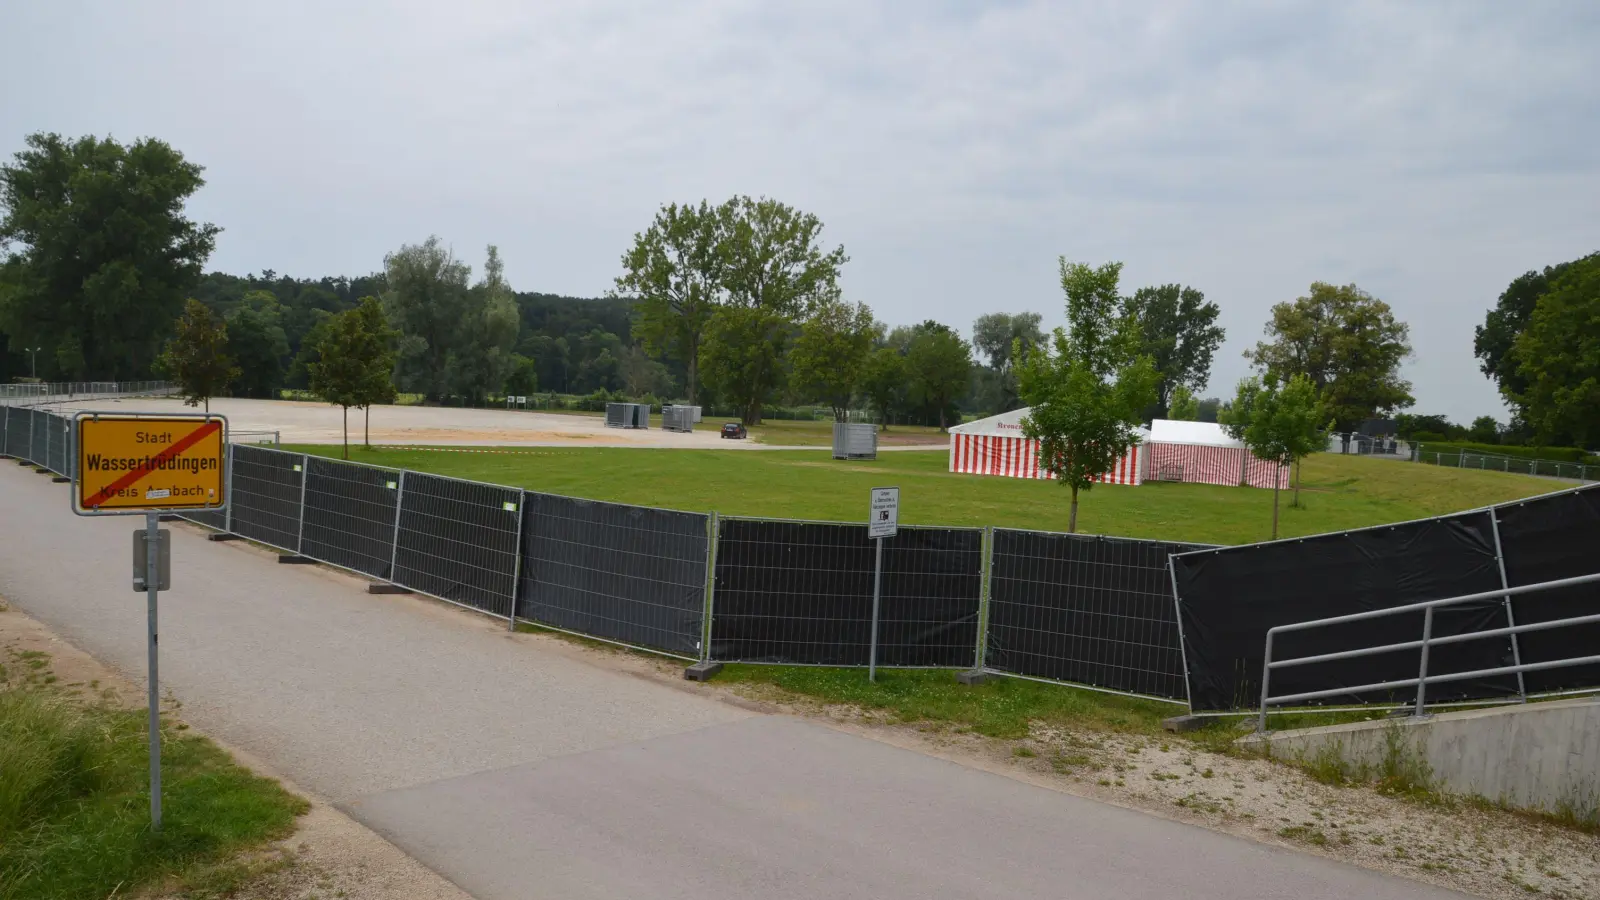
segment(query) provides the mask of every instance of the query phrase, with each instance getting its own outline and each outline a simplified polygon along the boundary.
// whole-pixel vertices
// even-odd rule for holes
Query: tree
[[[204,184],[200,168],[163,142],[147,138],[128,145],[90,136],[72,140],[44,133],[30,135],[12,163],[0,167],[0,252],[0,330],[9,336],[12,347],[50,347],[40,360],[60,378],[129,379],[147,375],[214,246],[217,226],[196,223],[183,216],[184,202]]]
[[[325,401],[342,407],[344,422],[344,458],[349,459],[348,412],[350,407],[369,408],[373,403],[389,402],[395,396],[391,376],[395,355],[391,347],[395,333],[388,327],[380,301],[370,297],[364,299],[359,307],[340,314],[331,320],[318,347],[317,361],[308,365],[311,390]]]
[[[618,368],[618,373],[626,393],[632,397],[638,398],[647,396],[670,397],[674,389],[672,378],[664,365],[652,359],[640,347],[630,347],[623,351]]]
[[[1037,313],[994,313],[980,316],[974,323],[972,344],[976,350],[988,358],[988,368],[995,374],[998,391],[992,402],[996,412],[1003,412],[1017,407],[1015,364],[1014,348],[1020,345],[1024,355],[1044,343],[1045,337],[1040,327],[1041,315]]]
[[[1158,377],[1151,358],[1139,353],[1140,337],[1137,320],[1117,297],[1121,263],[1114,262],[1096,267],[1059,260],[1061,286],[1066,296],[1067,329],[1056,328],[1053,337],[1054,353],[1044,346],[1023,358],[1018,371],[1021,399],[1032,408],[1022,423],[1024,436],[1039,442],[1040,465],[1071,491],[1069,530],[1075,533],[1080,492],[1091,489],[1095,479],[1111,469],[1138,439],[1137,427],[1142,409],[1154,399]]]
[[[1470,440],[1477,443],[1490,444],[1498,443],[1500,431],[1499,423],[1491,416],[1481,416],[1474,419],[1469,429],[1468,436]]]
[[[915,400],[937,409],[938,423],[942,433],[947,425],[947,411],[955,399],[967,386],[971,370],[971,349],[965,340],[946,328],[941,330],[925,329],[913,339],[906,353],[906,366],[911,394]]]
[[[1186,386],[1180,384],[1172,390],[1168,403],[1167,418],[1175,420],[1196,421],[1199,415],[1199,402]]]
[[[1515,339],[1512,356],[1518,375],[1526,384],[1513,398],[1539,441],[1550,445],[1565,437],[1578,446],[1591,447],[1600,441],[1600,253],[1573,263],[1553,281],[1548,291],[1540,296],[1525,329]]]
[[[709,319],[723,298],[721,245],[723,217],[703,200],[698,206],[668,204],[660,209],[650,227],[634,236],[634,244],[622,257],[624,273],[616,279],[616,292],[635,301],[635,332],[649,353],[678,360],[685,366],[688,403],[695,403],[699,381],[700,348]]]
[[[454,332],[449,338],[451,344],[446,363],[450,393],[464,397],[472,405],[481,405],[488,395],[500,392],[514,365],[513,352],[519,329],[519,314],[514,295],[504,278],[504,268],[496,246],[488,245],[484,279],[468,292],[465,308]]]
[[[1216,303],[1205,301],[1203,292],[1177,283],[1138,289],[1126,305],[1139,321],[1140,353],[1152,357],[1158,376],[1156,408],[1151,417],[1175,418],[1169,411],[1172,393],[1180,387],[1198,391],[1207,384],[1214,353],[1224,340],[1225,330],[1215,323],[1221,312]]]
[[[817,217],[768,198],[756,200],[741,195],[718,207],[720,278],[727,303],[710,318],[699,365],[720,395],[733,398],[746,425],[760,424],[763,402],[783,379],[782,360],[794,322],[808,318],[821,304],[838,299],[838,270],[847,260],[842,247],[824,251],[820,244],[821,222]],[[729,342],[735,339],[768,341],[763,347],[737,347]],[[713,331],[718,337],[716,351],[711,350]],[[714,364],[718,370],[714,377],[709,370]]]
[[[527,396],[535,394],[538,389],[538,361],[517,354],[514,358],[511,375],[507,378],[505,388],[508,394],[518,396]]]
[[[244,296],[242,303],[226,315],[229,353],[240,368],[240,375],[234,382],[235,393],[247,397],[275,399],[284,379],[284,359],[289,356],[289,344],[281,322],[281,306],[271,292],[254,291]]]
[[[1510,398],[1521,395],[1526,390],[1527,382],[1519,372],[1512,354],[1516,339],[1527,327],[1538,301],[1569,268],[1584,261],[1579,260],[1545,267],[1542,271],[1531,270],[1513,280],[1499,296],[1495,307],[1486,314],[1484,324],[1476,327],[1474,337],[1474,353],[1484,374],[1496,383],[1504,397]]]
[[[1366,419],[1412,405],[1411,385],[1399,376],[1399,366],[1411,354],[1408,325],[1395,319],[1389,305],[1352,285],[1338,286],[1314,282],[1308,296],[1275,305],[1265,331],[1273,340],[1260,342],[1244,355],[1265,373],[1284,383],[1297,373],[1309,378],[1339,432],[1354,430]]]
[[[1328,425],[1317,389],[1307,376],[1298,374],[1281,383],[1276,376],[1246,378],[1240,381],[1235,398],[1223,419],[1224,427],[1233,438],[1244,442],[1254,457],[1286,467],[1297,464],[1302,458],[1327,446]],[[1272,540],[1278,536],[1280,478],[1274,476]],[[1296,479],[1293,504],[1298,507],[1298,479]]]
[[[782,360],[793,326],[789,320],[777,312],[759,307],[727,307],[718,311],[709,322],[701,352],[701,369],[707,385],[736,407],[743,423],[750,425],[760,424],[762,403],[781,385],[783,378]]]
[[[452,352],[459,350],[459,336],[470,315],[470,267],[456,259],[437,237],[430,237],[421,245],[406,245],[384,258],[387,286],[383,301],[388,319],[400,332],[400,379],[403,387],[423,393],[429,400],[440,401],[449,393]]]
[[[878,413],[881,430],[887,430],[890,417],[902,405],[907,379],[904,357],[893,346],[883,346],[871,352],[863,363],[860,388],[870,407]]]
[[[241,373],[228,354],[228,339],[226,325],[198,300],[190,299],[173,327],[173,334],[157,362],[157,367],[178,382],[187,406],[205,405],[205,411],[209,413],[209,399],[224,390]]]
[[[794,387],[807,398],[822,400],[830,406],[837,422],[845,422],[852,396],[860,382],[875,339],[881,336],[881,329],[865,304],[831,300],[821,304],[811,317],[802,324],[790,355]]]
[[[1196,406],[1196,420],[1201,422],[1214,423],[1218,422],[1219,412],[1223,402],[1217,397],[1201,399]]]

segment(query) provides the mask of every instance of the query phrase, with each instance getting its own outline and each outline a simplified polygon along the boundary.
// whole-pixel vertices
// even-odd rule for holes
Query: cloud
[[[892,323],[935,317],[963,328],[984,311],[1034,309],[1060,320],[1054,257],[1125,260],[1128,283],[1189,282],[1222,304],[1230,340],[1219,355],[1211,390],[1226,394],[1273,303],[1294,298],[1314,280],[1360,283],[1413,324],[1418,408],[1465,420],[1500,406],[1471,358],[1471,327],[1517,273],[1599,249],[1600,147],[1600,6],[1588,3],[1158,3],[1154,4],[759,2],[529,4],[505,2],[363,4],[56,3],[2,13],[8,33],[28,36],[0,61],[6,84],[29,86],[0,97],[0,137],[17,144],[29,130],[163,136],[209,169],[194,212],[223,226],[216,267],[314,274],[375,270],[386,250],[437,232],[470,259],[490,240],[501,244],[517,287],[589,295],[608,288],[627,240],[664,201],[766,193],[818,214],[851,255],[845,288]]]

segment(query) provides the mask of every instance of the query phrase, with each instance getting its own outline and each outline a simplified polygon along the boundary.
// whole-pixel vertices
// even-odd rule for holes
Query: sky
[[[208,269],[314,277],[377,271],[386,252],[436,234],[480,269],[485,245],[498,244],[515,289],[594,297],[612,287],[622,253],[663,202],[768,195],[820,217],[825,242],[846,248],[843,291],[893,326],[934,318],[967,332],[981,313],[1039,311],[1050,326],[1064,319],[1056,260],[1124,262],[1122,289],[1181,281],[1218,303],[1228,338],[1215,359],[1208,394],[1230,396],[1273,305],[1305,294],[1312,282],[1353,283],[1390,304],[1411,329],[1415,412],[1505,418],[1505,409],[1472,355],[1473,327],[1517,274],[1600,250],[1600,2],[1227,3],[813,2],[537,3],[514,0],[367,3],[11,0],[0,7],[0,155],[9,157],[31,131],[161,138],[207,169],[189,214],[224,228]]]

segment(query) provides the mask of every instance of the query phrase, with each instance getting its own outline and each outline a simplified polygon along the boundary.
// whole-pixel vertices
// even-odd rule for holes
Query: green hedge
[[[1592,464],[1600,464],[1600,455],[1589,453],[1579,448],[1561,447],[1532,447],[1444,441],[1423,441],[1419,443],[1423,453],[1458,454],[1462,451],[1521,458]]]

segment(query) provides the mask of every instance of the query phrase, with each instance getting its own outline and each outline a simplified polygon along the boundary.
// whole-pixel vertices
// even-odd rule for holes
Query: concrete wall
[[[1600,819],[1600,696],[1579,699],[1443,713],[1422,720],[1399,719],[1276,732],[1242,738],[1241,745],[1260,747],[1265,742],[1275,758],[1312,759],[1332,749],[1354,768],[1378,769],[1397,740],[1403,751],[1431,766],[1431,787],[1447,793],[1478,796],[1514,807],[1554,813],[1568,811],[1580,818]]]

